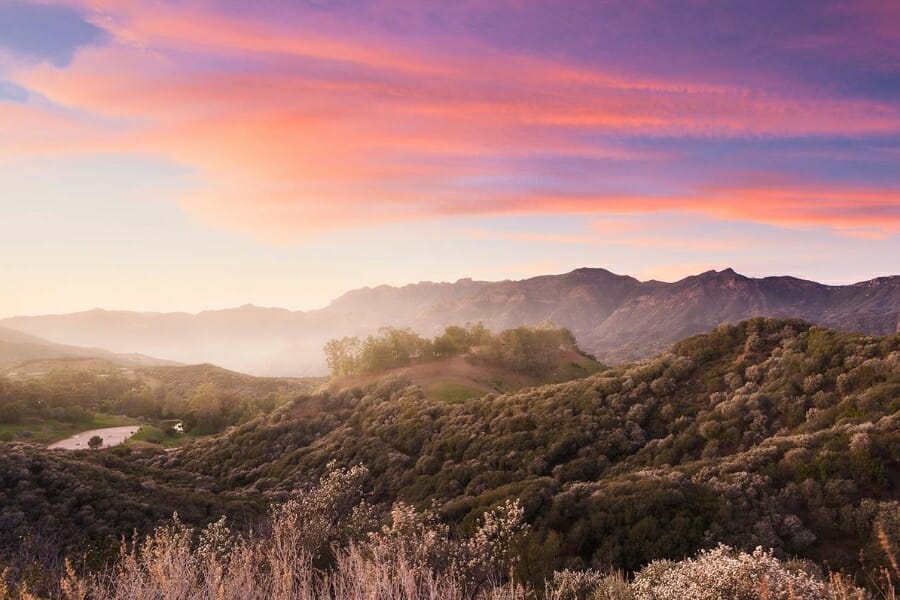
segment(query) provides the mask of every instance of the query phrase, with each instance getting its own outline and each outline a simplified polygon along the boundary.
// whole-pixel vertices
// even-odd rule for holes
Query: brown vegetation
[[[295,492],[289,500],[272,508],[262,530],[239,535],[231,531],[223,518],[196,532],[176,518],[144,538],[123,542],[117,562],[108,569],[80,574],[68,561],[53,595],[66,600],[201,600],[535,600],[863,600],[871,597],[837,573],[823,577],[815,566],[798,561],[783,562],[759,548],[749,554],[721,546],[678,562],[656,561],[642,568],[631,581],[619,572],[558,571],[536,588],[516,578],[526,527],[521,506],[512,501],[484,514],[470,537],[457,537],[431,513],[397,503],[383,520],[365,500],[363,484],[369,473],[362,467],[348,469],[332,469],[318,485]],[[897,573],[889,541],[884,537],[888,556],[882,600],[897,600],[891,582]],[[0,578],[0,598],[34,599],[27,585],[5,588]]]

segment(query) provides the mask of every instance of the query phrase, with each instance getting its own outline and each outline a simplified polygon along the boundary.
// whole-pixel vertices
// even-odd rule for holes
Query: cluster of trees
[[[347,337],[331,340],[324,347],[326,361],[334,376],[342,376],[378,372],[423,362],[463,355],[468,355],[473,359],[523,372],[538,374],[553,367],[561,349],[579,353],[574,336],[568,329],[519,327],[494,334],[480,323],[464,326],[449,326],[442,333],[430,339],[420,336],[411,330],[387,327],[363,340],[357,337]]]
[[[144,383],[114,371],[108,372],[98,372],[61,369],[53,371],[43,376],[21,380],[0,377],[0,424],[17,425],[30,418],[47,419],[75,423],[90,420],[94,412],[154,418],[165,417],[177,410],[177,404],[161,390],[154,391]]]
[[[271,394],[259,399],[243,396],[232,390],[219,388],[214,383],[206,383],[193,390],[183,403],[179,416],[182,420],[185,431],[200,435],[206,435],[219,432],[230,426],[245,422],[262,413],[268,412],[287,401],[287,397],[281,394]]]
[[[111,370],[106,372],[69,369],[54,370],[42,376],[25,379],[0,378],[0,425],[18,425],[33,420],[51,420],[75,424],[90,421],[96,413],[123,415],[154,420],[169,419],[183,419],[185,430],[197,434],[214,433],[269,411],[312,387],[310,382],[283,379],[251,377],[207,365],[188,367],[170,367],[150,369],[136,374]]]

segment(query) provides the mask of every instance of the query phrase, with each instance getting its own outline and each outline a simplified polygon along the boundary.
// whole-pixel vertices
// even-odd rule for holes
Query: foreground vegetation
[[[79,574],[70,561],[54,589],[65,600],[166,599],[216,598],[222,600],[296,600],[301,599],[366,600],[376,598],[399,600],[525,600],[539,597],[554,600],[725,600],[757,599],[776,600],[838,600],[865,597],[865,592],[835,573],[825,577],[809,563],[784,563],[761,549],[745,554],[722,545],[679,562],[657,561],[642,568],[630,582],[620,572],[558,571],[537,587],[521,583],[516,574],[528,528],[521,505],[510,500],[481,516],[470,537],[458,537],[432,513],[397,503],[383,519],[366,499],[366,468],[331,469],[318,485],[294,492],[286,502],[273,506],[260,530],[239,536],[230,530],[225,517],[196,532],[177,518],[144,539],[123,543],[117,564],[95,573]],[[0,597],[31,597],[26,583],[4,590],[0,581]],[[899,575],[895,565],[881,574],[887,590],[892,577]]]
[[[856,571],[859,553],[876,554],[872,523],[895,510],[900,476],[900,336],[877,338],[838,333],[798,322],[758,319],[687,340],[657,358],[571,382],[449,404],[427,397],[417,385],[391,380],[361,389],[303,397],[220,438],[199,442],[150,462],[157,468],[201,474],[216,482],[215,491],[240,497],[256,493],[277,501],[296,486],[322,475],[328,463],[367,465],[375,478],[375,498],[382,503],[400,500],[424,508],[436,503],[443,518],[467,530],[482,512],[510,498],[519,498],[534,532],[527,560],[536,581],[553,569],[615,566],[632,571],[655,559],[683,557],[720,542],[744,549],[772,548],[782,556],[800,556]],[[900,534],[900,519],[890,518],[891,535]]]

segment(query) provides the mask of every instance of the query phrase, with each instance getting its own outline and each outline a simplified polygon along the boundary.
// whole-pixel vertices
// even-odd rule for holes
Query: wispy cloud
[[[50,99],[52,107],[26,106],[0,114],[0,133],[17,144],[0,157],[62,153],[116,152],[154,155],[194,169],[206,183],[181,203],[201,220],[271,239],[296,239],[318,232],[379,223],[469,215],[544,214],[642,214],[671,211],[792,227],[821,227],[853,237],[885,238],[900,232],[900,178],[868,185],[861,179],[835,182],[827,171],[812,180],[774,171],[745,184],[740,153],[714,167],[669,145],[664,153],[636,140],[668,139],[853,138],[900,136],[900,105],[876,95],[829,93],[813,82],[797,85],[777,71],[760,68],[743,85],[714,60],[693,73],[679,66],[672,75],[652,71],[637,59],[612,64],[601,50],[572,46],[553,53],[492,38],[476,28],[466,35],[429,25],[430,3],[404,17],[410,28],[403,36],[384,27],[389,5],[379,1],[360,9],[374,20],[314,10],[280,19],[277,11],[238,15],[211,4],[87,0],[73,3],[110,36],[104,44],[80,49],[70,64],[19,65],[11,74],[16,82]],[[805,34],[802,41],[782,39],[785,51],[831,55],[833,42]],[[549,242],[610,243],[599,223],[591,236],[564,236]],[[634,234],[626,244],[667,247],[668,241]],[[723,242],[674,240],[701,251]],[[639,32],[645,24],[637,12],[628,26]],[[471,7],[473,21],[483,17],[480,7]],[[530,21],[516,24],[527,33]]]

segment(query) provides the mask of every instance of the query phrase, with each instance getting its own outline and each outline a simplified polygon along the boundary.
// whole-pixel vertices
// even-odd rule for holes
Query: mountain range
[[[602,361],[614,364],[649,356],[690,335],[708,331],[720,325],[758,316],[797,318],[832,328],[875,335],[890,334],[900,330],[900,276],[883,277],[849,285],[833,286],[787,276],[751,278],[729,269],[701,273],[673,283],[640,280],[598,268],[581,268],[565,274],[493,282],[462,279],[453,283],[423,282],[400,287],[386,285],[349,291],[320,310],[300,311],[247,305],[238,308],[196,313],[146,313],[97,309],[73,314],[14,317],[0,321],[0,325],[59,343],[103,348],[115,352],[135,352],[186,363],[206,362],[257,375],[311,375],[325,372],[322,347],[328,339],[348,335],[368,335],[383,326],[409,327],[423,335],[433,335],[445,326],[480,321],[493,330],[551,322],[572,329],[581,347]]]

